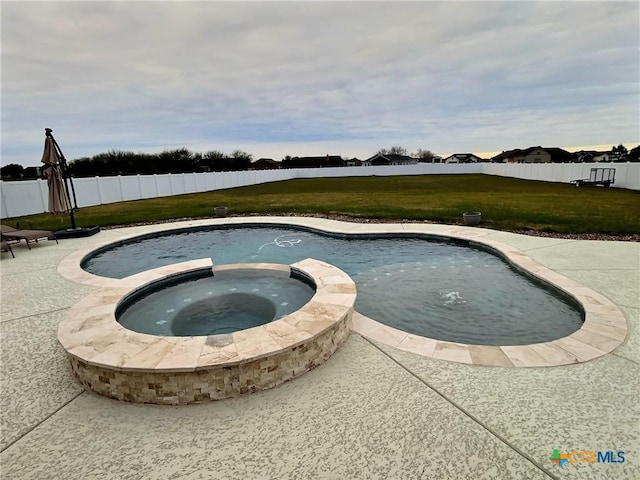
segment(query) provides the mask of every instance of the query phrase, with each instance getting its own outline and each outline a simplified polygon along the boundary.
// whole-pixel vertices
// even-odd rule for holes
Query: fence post
[[[47,212],[49,207],[48,204],[48,198],[46,197],[44,192],[45,188],[42,188],[43,179],[37,179],[37,184],[40,195],[41,202],[42,204],[42,210],[43,212]],[[46,189],[47,191],[48,189],[48,184]]]
[[[1,179],[0,182],[0,218],[5,218],[9,217],[8,213],[7,208],[6,209],[7,203],[5,197],[4,188],[2,188],[4,184],[4,183]]]
[[[4,183],[1,179],[0,182],[0,209],[1,207],[0,216],[2,218],[7,218],[9,217],[9,213],[7,207],[7,203],[5,195],[5,190],[1,187],[5,184]]]
[[[124,201],[124,192],[121,175],[118,175],[118,179],[120,194],[120,201]]]
[[[103,203],[103,198],[101,184],[101,177],[97,176],[95,177],[96,185],[96,189],[98,194],[99,204],[102,205]]]

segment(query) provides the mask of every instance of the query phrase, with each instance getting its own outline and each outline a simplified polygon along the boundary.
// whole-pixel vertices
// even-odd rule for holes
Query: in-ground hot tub
[[[289,266],[273,264],[243,264],[212,267],[209,259],[203,259],[159,268],[125,278],[86,297],[72,308],[59,327],[58,339],[67,352],[73,374],[85,388],[111,398],[139,403],[188,404],[222,399],[267,389],[299,376],[327,360],[349,336],[356,294],[355,284],[344,272],[324,262],[308,259]],[[238,320],[231,326],[217,311],[225,309]],[[283,300],[289,287],[293,287],[295,302]],[[143,333],[126,328],[127,322],[148,329]],[[206,280],[194,290],[184,289],[184,284]],[[165,307],[180,300],[185,304],[180,309]],[[222,281],[216,285],[216,276]]]
[[[117,321],[127,329],[140,333],[168,336],[196,336],[225,334],[263,325],[295,312],[311,300],[316,291],[315,283],[311,279],[296,269],[254,268],[220,268],[214,269],[206,268],[186,272],[157,281],[124,297],[119,303],[115,313]]]

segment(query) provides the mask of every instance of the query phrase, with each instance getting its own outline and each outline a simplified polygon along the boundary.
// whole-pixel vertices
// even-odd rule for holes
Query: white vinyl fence
[[[422,175],[435,174],[484,174],[544,181],[568,183],[572,180],[589,178],[590,168],[603,167],[617,169],[614,187],[640,190],[640,163],[562,164],[496,164],[488,163],[466,164],[431,164],[421,163],[416,165],[398,166],[337,167],[321,168],[172,174],[79,178],[73,180],[78,206],[83,207],[125,201],[209,191],[300,178],[363,176]],[[32,180],[26,181],[0,182],[0,218],[8,218],[46,212],[48,195],[46,180]]]
[[[640,163],[627,163],[561,163],[517,164],[483,163],[482,173],[492,175],[561,183],[569,183],[573,180],[582,179],[589,179],[591,168],[615,168],[615,182],[612,187],[640,190]]]

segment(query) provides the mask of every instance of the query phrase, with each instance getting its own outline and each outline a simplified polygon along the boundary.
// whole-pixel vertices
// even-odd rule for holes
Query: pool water
[[[261,262],[290,264],[310,257],[333,264],[350,275],[356,284],[358,293],[355,309],[364,315],[407,332],[440,340],[483,345],[520,345],[548,341],[566,336],[579,329],[583,320],[581,310],[561,295],[516,271],[500,258],[486,251],[449,242],[387,235],[338,236],[292,228],[267,226],[243,226],[218,228],[166,234],[128,242],[98,253],[82,263],[84,269],[97,275],[120,278],[152,268],[193,259],[211,257],[214,265]]]
[[[213,274],[210,269],[207,276],[197,273],[194,278],[181,277],[158,282],[141,292],[123,300],[116,312],[116,317],[121,325],[136,332],[165,336],[193,336],[225,334],[262,325],[283,317],[299,309],[313,297],[316,289],[308,283],[290,276],[288,272],[262,269],[235,269],[218,271]]]

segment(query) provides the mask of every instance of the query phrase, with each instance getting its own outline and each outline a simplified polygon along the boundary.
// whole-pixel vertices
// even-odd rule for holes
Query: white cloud
[[[401,143],[409,149],[427,148],[437,152],[490,151],[541,144],[551,146],[637,142],[639,127],[638,3],[601,2],[373,2],[284,2],[3,2],[2,23],[2,163],[38,164],[46,127],[52,128],[68,159],[97,154],[111,149],[156,151],[164,147],[186,147],[194,150],[238,148],[251,152],[255,157],[330,153],[366,157],[382,147]]]

